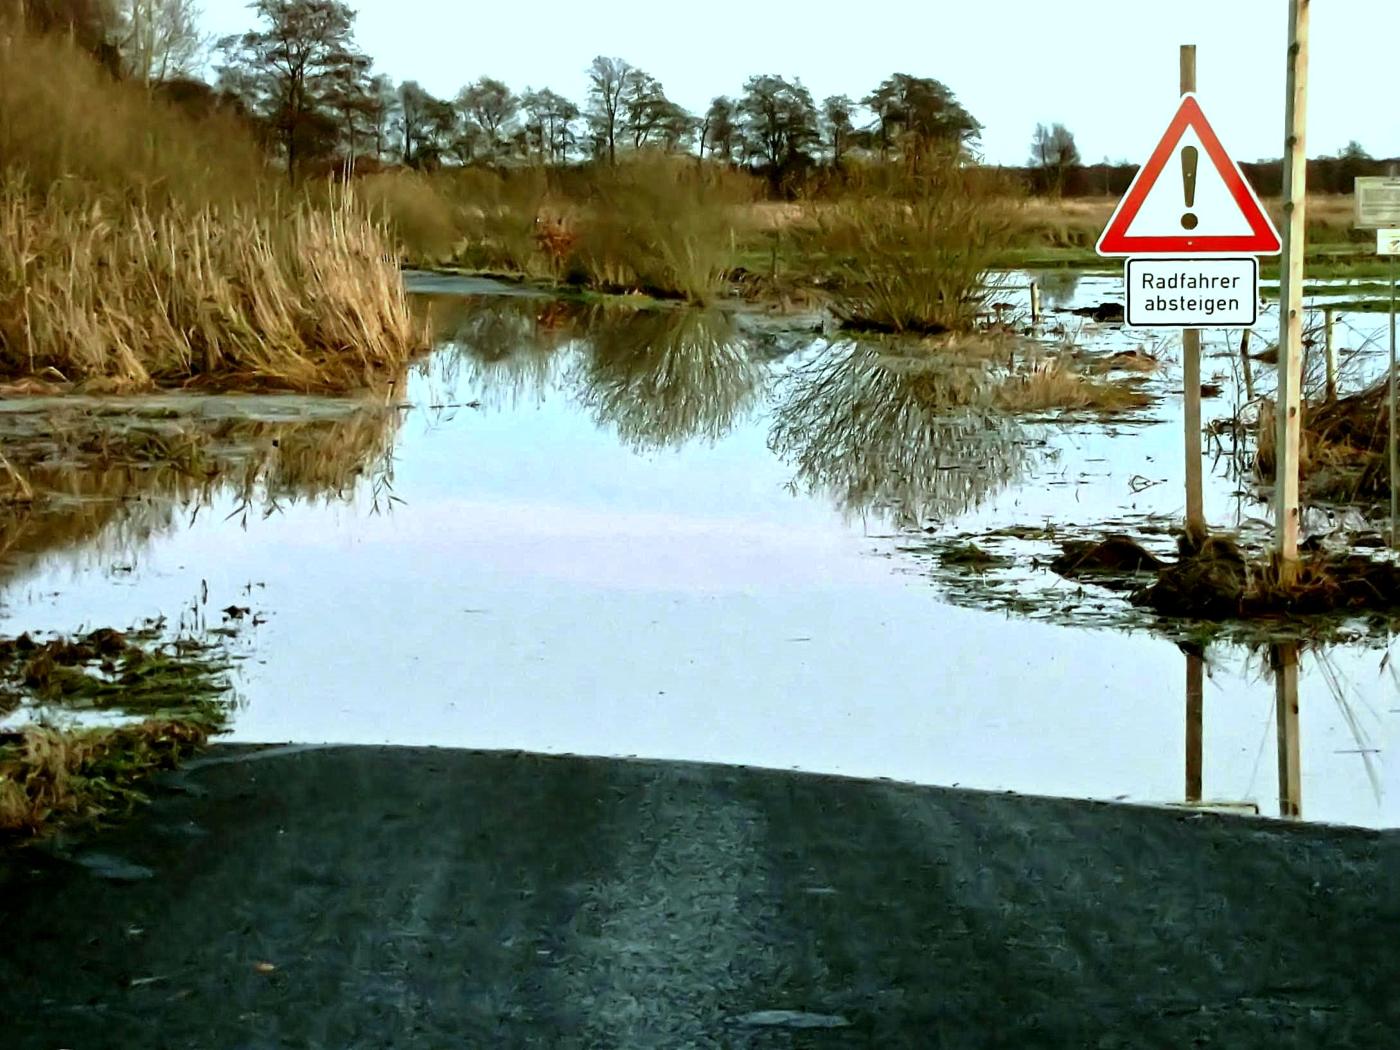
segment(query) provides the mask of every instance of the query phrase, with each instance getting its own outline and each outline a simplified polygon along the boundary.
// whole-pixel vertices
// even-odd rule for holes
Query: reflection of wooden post
[[[1297,818],[1301,816],[1301,770],[1299,728],[1298,669],[1298,646],[1296,642],[1275,644],[1273,651],[1275,671],[1277,728],[1279,807],[1281,817]]]
[[[1203,708],[1203,681],[1204,661],[1203,656],[1188,651],[1186,658],[1185,802],[1198,804],[1202,798]]]
[[[1200,329],[1188,328],[1183,331],[1183,376],[1185,411],[1184,436],[1186,495],[1186,530],[1189,535],[1204,537],[1206,530],[1203,506],[1202,467],[1200,353]],[[1182,95],[1196,91],[1196,45],[1182,45],[1180,49],[1180,91]]]
[[[1251,362],[1248,351],[1250,339],[1250,329],[1245,328],[1242,332],[1240,346],[1240,357],[1247,401],[1253,402],[1254,397],[1254,387]]]
[[[1335,340],[1336,314],[1334,310],[1329,308],[1324,310],[1325,326],[1325,337],[1326,373],[1325,392],[1326,400],[1330,402],[1336,400],[1337,392],[1336,384],[1337,372],[1337,352]]]
[[[1278,367],[1275,512],[1279,584],[1289,588],[1296,580],[1298,561],[1299,501],[1299,460],[1301,421],[1302,288],[1304,275],[1306,180],[1305,132],[1306,116],[1309,0],[1289,0],[1289,42],[1286,82],[1286,131],[1283,192],[1286,223],[1281,255],[1280,346]]]

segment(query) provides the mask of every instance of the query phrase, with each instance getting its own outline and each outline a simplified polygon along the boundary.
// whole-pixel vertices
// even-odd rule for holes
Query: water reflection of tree
[[[366,489],[377,507],[392,499],[392,448],[400,413],[389,405],[283,397],[261,399],[206,400],[196,412],[192,403],[130,412],[69,410],[0,415],[4,460],[0,464],[0,583],[18,578],[51,554],[107,558],[128,555],[183,516],[194,517],[220,500],[232,500],[236,516],[269,515],[292,503],[347,501]]]
[[[1027,455],[1020,431],[1014,424],[980,409],[986,393],[986,371],[981,364],[886,353],[881,343],[855,342],[835,345],[791,370],[781,382],[769,447],[797,468],[796,486],[829,492],[848,513],[887,512],[903,527],[958,514],[974,507],[1015,478],[1026,465]]]
[[[493,406],[510,406],[526,400],[540,401],[559,381],[561,349],[573,339],[580,309],[576,304],[525,296],[421,296],[420,308],[427,310],[438,344],[456,352],[442,359],[446,379],[460,390],[470,390],[473,396]]]
[[[754,404],[763,375],[763,366],[754,359],[730,316],[717,311],[600,309],[590,312],[584,336],[588,352],[579,359],[575,378],[582,400],[601,425],[612,425],[623,441],[639,449],[679,445],[698,436],[713,441],[723,436]]]

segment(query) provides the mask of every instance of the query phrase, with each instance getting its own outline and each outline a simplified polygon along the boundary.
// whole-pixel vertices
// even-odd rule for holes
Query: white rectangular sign
[[[1359,228],[1379,228],[1400,226],[1400,178],[1382,176],[1356,177],[1354,181],[1356,219],[1354,224]]]
[[[1125,266],[1126,322],[1128,326],[1197,328],[1214,327],[1251,328],[1257,321],[1259,300],[1257,259],[1253,257],[1229,258],[1175,258],[1138,257],[1128,259]]]
[[[1400,229],[1377,229],[1377,254],[1386,256],[1400,255]]]

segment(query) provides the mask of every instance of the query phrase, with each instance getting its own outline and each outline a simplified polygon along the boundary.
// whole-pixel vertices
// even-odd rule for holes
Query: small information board
[[[1400,255],[1400,228],[1377,229],[1377,254],[1385,256]]]
[[[1358,177],[1354,180],[1355,224],[1357,228],[1365,229],[1400,228],[1400,178],[1384,176]]]
[[[1125,266],[1126,322],[1131,327],[1249,328],[1257,322],[1259,304],[1257,259],[1251,256],[1234,258],[1191,258],[1137,257],[1128,259]]]

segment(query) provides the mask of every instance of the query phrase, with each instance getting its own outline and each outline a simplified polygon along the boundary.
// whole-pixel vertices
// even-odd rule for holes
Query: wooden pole
[[[1389,371],[1388,380],[1389,426],[1388,437],[1390,488],[1390,543],[1392,547],[1400,546],[1400,539],[1397,535],[1397,517],[1400,512],[1400,466],[1397,451],[1396,304],[1396,280],[1394,256],[1390,255],[1388,263],[1388,270],[1390,289],[1389,319]]]
[[[1275,668],[1279,802],[1280,816],[1296,818],[1301,817],[1301,761],[1299,731],[1298,665],[1298,643],[1290,642],[1276,644],[1273,655]]]
[[[1202,798],[1203,774],[1203,682],[1204,660],[1202,655],[1188,652],[1186,658],[1185,801],[1189,803],[1199,803]]]
[[[1245,386],[1246,400],[1252,402],[1254,399],[1254,387],[1252,371],[1252,364],[1249,355],[1250,329],[1246,328],[1241,334],[1240,351],[1241,367]]]
[[[1278,372],[1275,512],[1279,583],[1286,588],[1295,582],[1298,568],[1299,496],[1299,456],[1301,423],[1302,295],[1304,271],[1306,194],[1306,120],[1309,0],[1290,0],[1286,92],[1286,126],[1283,188],[1285,223],[1281,261],[1281,324]]]
[[[1029,287],[1031,322],[1032,327],[1038,326],[1040,320],[1041,304],[1040,289],[1037,282],[1032,281]]]
[[[1328,308],[1324,310],[1325,326],[1325,360],[1326,374],[1325,394],[1327,402],[1335,401],[1337,396],[1337,351],[1335,339],[1336,321],[1336,315],[1333,309]]]
[[[1183,379],[1185,412],[1184,437],[1186,499],[1186,533],[1198,541],[1207,535],[1203,504],[1200,357],[1200,330],[1193,328],[1183,330]],[[1180,94],[1196,91],[1196,45],[1181,45],[1180,50]]]

